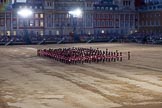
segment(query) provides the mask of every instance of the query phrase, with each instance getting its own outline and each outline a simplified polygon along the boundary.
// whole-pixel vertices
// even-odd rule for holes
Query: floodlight
[[[76,9],[71,11],[69,11],[69,14],[73,15],[73,17],[82,17],[82,10],[79,8]]]
[[[24,9],[20,9],[17,13],[19,15],[24,18],[26,18],[30,17],[33,13],[33,11],[32,10],[27,8],[22,8]]]

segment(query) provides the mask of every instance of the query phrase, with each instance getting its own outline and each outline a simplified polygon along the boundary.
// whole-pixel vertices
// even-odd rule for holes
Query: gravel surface
[[[98,43],[96,44],[78,44],[42,45],[36,46],[38,45],[18,46],[0,46],[0,108],[162,108],[162,46],[154,45],[128,44],[103,44]],[[114,51],[118,50],[123,52],[123,62],[113,62],[99,63],[85,64],[69,65],[58,62],[48,58],[37,57],[36,53],[37,49],[42,48],[63,48],[67,47],[88,47],[98,48],[102,50],[108,49]],[[131,53],[131,60],[127,60],[127,53],[129,50]]]

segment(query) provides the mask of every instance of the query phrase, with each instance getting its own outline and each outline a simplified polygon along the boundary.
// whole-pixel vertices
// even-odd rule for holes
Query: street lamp
[[[77,18],[82,18],[82,14],[83,14],[82,10],[80,8],[76,8],[78,9],[75,9],[71,11],[69,11],[69,14],[72,16],[73,20],[73,28],[74,40],[75,42],[79,42],[80,40],[76,33],[77,22]]]
[[[17,15],[24,19],[24,20],[32,16],[33,15],[33,11],[31,9],[27,8],[21,8],[21,9],[17,11]],[[24,31],[24,38],[27,44],[30,44],[31,42],[28,32],[26,23],[24,22],[26,21],[23,21]]]

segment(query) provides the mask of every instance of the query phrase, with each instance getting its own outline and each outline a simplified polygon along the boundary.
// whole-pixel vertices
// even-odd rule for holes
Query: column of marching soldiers
[[[72,47],[74,48],[67,48],[51,49],[52,48],[46,49],[39,49],[37,50],[37,54],[38,56],[47,57],[54,59],[54,60],[62,62],[68,64],[76,64],[81,63],[81,64],[85,63],[89,63],[96,62],[94,63],[105,62],[109,62],[113,61],[114,62],[118,61],[122,61],[122,52],[120,52],[117,50],[114,52],[107,50],[109,49],[104,50],[94,49],[92,47],[88,48],[78,48]]]

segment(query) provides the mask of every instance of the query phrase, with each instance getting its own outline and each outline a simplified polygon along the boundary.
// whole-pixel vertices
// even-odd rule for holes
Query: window
[[[129,7],[131,3],[130,2],[129,0],[128,3]]]
[[[35,20],[35,27],[38,27],[39,25],[39,21],[37,20]]]
[[[120,22],[120,27],[124,27],[124,22],[122,22],[124,21]]]
[[[19,21],[19,26],[22,27],[24,26],[23,20],[21,18]]]
[[[52,27],[52,23],[50,22],[48,22],[47,25],[47,27]],[[57,23],[56,26],[58,26]]]
[[[152,27],[154,25],[154,21],[152,19],[151,23]]]
[[[43,21],[40,21],[40,27],[43,27],[44,25]]]
[[[119,27],[119,21],[116,21],[115,24],[116,27]]]
[[[112,19],[113,19],[113,14],[110,14],[109,18]]]
[[[106,27],[109,27],[109,21],[106,21]]]
[[[52,35],[52,31],[50,29],[49,34],[50,35]]]
[[[2,30],[0,33],[0,35],[2,35],[3,37],[4,34]]]
[[[160,24],[160,20],[156,20],[156,25],[159,26]]]
[[[130,24],[129,21],[125,21],[125,27],[129,27]]]
[[[124,20],[124,15],[122,13],[120,16],[120,19]]]
[[[131,3],[130,0],[128,0],[130,1],[127,0],[123,1],[123,6],[130,6]]]
[[[10,36],[10,31],[7,31],[7,35]]]
[[[115,15],[116,19],[119,19],[119,15]]]
[[[132,19],[133,21],[134,16],[132,13],[130,16],[131,21]]]
[[[101,18],[100,17],[100,14],[97,14],[97,19]]]
[[[40,18],[44,18],[44,15],[42,14],[40,14]]]
[[[98,20],[97,22],[97,26],[99,27],[100,26],[100,22]]]
[[[34,26],[34,21],[32,20],[29,21],[29,25],[30,27]]]
[[[113,27],[113,21],[110,21],[110,27]]]
[[[3,26],[5,21],[3,20],[5,19],[0,19],[0,26]]]
[[[40,31],[40,35],[43,36],[44,34],[44,32],[42,31]]]
[[[35,14],[35,18],[39,18],[38,14]]]
[[[13,35],[15,36],[16,35],[16,31],[13,31]]]
[[[57,29],[56,34],[57,35],[59,35],[59,31]]]
[[[105,25],[105,21],[102,21],[102,25],[100,25],[104,27]]]
[[[17,21],[13,21],[12,24],[13,22],[13,27],[16,27],[17,25]]]
[[[104,7],[101,7],[101,10],[104,10]]]
[[[52,6],[52,2],[47,2],[47,6],[51,7]]]

